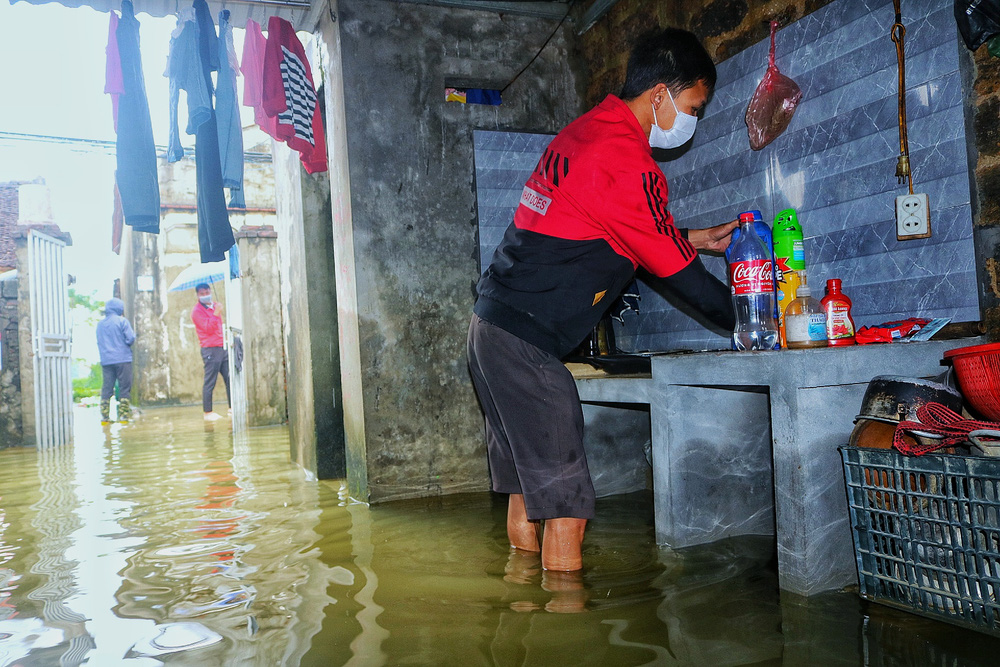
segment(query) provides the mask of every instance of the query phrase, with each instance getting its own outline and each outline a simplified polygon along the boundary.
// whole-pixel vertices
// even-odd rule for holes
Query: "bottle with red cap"
[[[769,350],[774,348],[778,337],[778,329],[774,314],[775,308],[773,262],[770,250],[756,233],[753,213],[741,213],[739,217],[739,236],[730,247],[729,258],[729,274],[736,324],[733,334],[733,342],[736,350]]]

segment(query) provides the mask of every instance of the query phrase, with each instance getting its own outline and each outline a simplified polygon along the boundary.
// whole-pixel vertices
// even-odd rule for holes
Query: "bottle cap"
[[[789,208],[783,210],[776,215],[774,226],[775,232],[782,231],[786,231],[801,232],[796,212],[794,208]]]
[[[754,222],[755,218],[752,212],[745,212],[739,214],[739,222],[741,223]]]
[[[799,285],[796,289],[796,298],[811,297],[811,289],[808,285],[806,271],[800,270],[796,271],[801,281]]]
[[[842,279],[828,279],[826,285],[828,290],[840,291],[842,286]]]

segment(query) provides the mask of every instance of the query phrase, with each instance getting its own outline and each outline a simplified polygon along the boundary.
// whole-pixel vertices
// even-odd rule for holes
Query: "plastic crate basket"
[[[904,456],[893,449],[867,449],[843,447],[842,452],[861,596],[872,601],[1000,636],[1000,458],[945,455]]]

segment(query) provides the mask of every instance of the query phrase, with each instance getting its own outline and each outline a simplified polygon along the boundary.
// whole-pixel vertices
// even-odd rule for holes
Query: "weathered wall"
[[[774,18],[784,26],[828,4],[831,0],[693,0],[622,0],[580,38],[579,48],[589,67],[590,77],[586,91],[586,106],[593,106],[608,94],[617,94],[623,84],[629,50],[637,37],[656,27],[677,27],[689,30],[699,37],[717,64],[769,36],[768,22]],[[582,15],[583,5],[575,11]]]
[[[331,226],[330,183],[326,174],[307,175],[301,166],[298,153],[276,142],[273,148],[277,205],[276,226],[278,232],[283,330],[287,375],[287,403],[292,459],[306,470],[322,479],[344,476],[346,469],[336,312],[336,283],[333,262],[333,231]]]
[[[20,368],[18,328],[18,280],[14,278],[0,280],[0,448],[20,445],[22,441]],[[13,235],[11,235],[11,257],[15,256],[13,245]]]
[[[967,88],[972,90],[967,119],[967,123],[975,140],[969,145],[969,159],[973,169],[972,198],[974,228],[977,250],[977,269],[980,280],[980,300],[987,336],[992,341],[1000,341],[1000,60],[989,55],[987,46],[983,45],[972,55],[962,46],[968,82]]]
[[[345,369],[345,392],[363,401],[364,434],[349,430],[351,456],[367,469],[367,490],[354,485],[365,480],[351,478],[352,492],[372,501],[488,487],[482,420],[466,368],[465,343],[478,267],[474,186],[472,130],[479,128],[556,131],[578,115],[582,90],[572,51],[573,35],[569,22],[556,32],[542,54],[504,93],[504,103],[497,108],[444,102],[445,82],[457,79],[501,89],[529,62],[556,27],[556,22],[487,12],[400,3],[339,0],[339,13],[347,144],[350,163],[351,206],[334,209],[350,212],[350,219],[335,219],[337,239],[346,239],[345,225],[353,237],[338,247],[353,251],[350,262],[338,257],[338,270],[353,265],[357,296],[357,375]]]
[[[286,419],[286,381],[281,319],[281,299],[277,234],[272,226],[249,227],[245,225],[235,234],[239,248],[242,298],[243,332],[242,340],[244,348],[243,371],[246,380],[247,426],[252,427],[284,423]]]

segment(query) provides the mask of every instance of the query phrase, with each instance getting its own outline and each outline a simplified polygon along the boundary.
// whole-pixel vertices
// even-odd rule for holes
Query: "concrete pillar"
[[[172,402],[169,333],[167,323],[167,286],[161,277],[159,244],[160,235],[137,232],[126,226],[122,245],[125,271],[121,285],[121,297],[125,305],[125,316],[131,323],[136,334],[136,340],[132,347],[133,357],[133,375],[132,402],[137,405],[154,405]]]
[[[282,315],[277,234],[273,226],[245,226],[235,233],[239,252],[240,262],[243,320],[243,374],[246,380],[247,426],[252,427],[285,423],[286,417],[286,380],[284,350],[282,334]]]
[[[317,32],[318,47],[324,79],[331,210],[331,222],[333,237],[334,278],[336,293],[338,340],[346,467],[349,492],[354,498],[365,499],[369,498],[366,433],[365,428],[365,404],[362,393],[362,378],[359,327],[359,313],[351,200],[351,184],[347,140],[347,123],[344,100],[344,80],[339,26],[331,17],[337,15],[337,0],[329,0],[331,14],[322,16]]]
[[[36,442],[34,363],[33,359],[34,351],[31,328],[30,293],[30,284],[31,276],[28,264],[28,252],[26,234],[17,234],[15,238],[15,253],[18,269],[17,308],[20,386],[21,390],[21,442],[22,446],[34,446]]]
[[[341,388],[333,250],[329,181],[326,174],[307,175],[299,162],[299,154],[282,143],[274,142],[272,152],[275,170],[278,238],[284,347],[286,361],[288,419],[291,441],[291,458],[308,472],[322,479],[345,476],[344,417]]]
[[[345,407],[349,488],[353,497],[374,501],[487,489],[488,481],[482,418],[467,370],[465,340],[473,303],[472,287],[479,275],[472,133],[478,126],[544,131],[557,130],[578,115],[578,94],[570,49],[571,29],[568,23],[552,39],[536,63],[505,91],[502,107],[445,103],[445,88],[460,79],[472,87],[501,88],[525,66],[525,52],[509,44],[543,44],[553,31],[553,22],[517,16],[406,3],[373,3],[360,0],[339,0],[321,14],[319,30],[325,91],[342,370]]]

